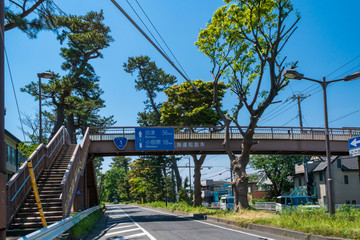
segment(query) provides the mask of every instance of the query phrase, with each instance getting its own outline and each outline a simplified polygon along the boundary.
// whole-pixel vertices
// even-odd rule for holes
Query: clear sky
[[[356,0],[337,1],[333,0],[298,0],[294,3],[302,18],[295,33],[288,43],[282,54],[288,56],[289,61],[299,61],[297,70],[308,77],[320,80],[325,77],[330,80],[340,78],[360,70],[359,25],[358,13],[360,9],[360,2]],[[116,126],[136,126],[137,112],[142,111],[144,106],[145,93],[134,91],[134,77],[124,72],[122,65],[129,57],[147,55],[168,73],[178,76],[178,82],[183,82],[182,78],[114,6],[110,0],[82,0],[70,1],[54,1],[66,14],[85,14],[90,11],[104,10],[105,22],[111,29],[111,34],[115,40],[110,47],[104,50],[104,58],[92,62],[100,79],[100,85],[105,92],[103,96],[107,106],[101,113],[107,116],[114,115],[117,122]],[[137,0],[141,5],[191,79],[211,80],[209,60],[194,45],[199,32],[211,18],[214,11],[225,3],[221,0],[185,0],[181,1],[161,0]],[[12,30],[5,33],[5,43],[15,87],[15,91],[20,105],[20,111],[33,116],[38,110],[38,102],[25,93],[20,93],[20,88],[32,81],[37,81],[37,73],[50,70],[61,73],[60,66],[63,60],[59,55],[61,46],[52,32],[41,32],[34,41],[18,30]],[[323,127],[323,102],[320,87],[306,81],[291,81],[290,85],[275,99],[283,102],[270,106],[259,125],[266,126],[299,126],[296,103],[286,100],[294,94],[302,93],[310,96],[302,102],[304,127]],[[328,102],[330,127],[359,127],[360,113],[359,95],[360,89],[360,80],[352,82],[342,82],[328,86]],[[5,81],[6,129],[23,141],[22,133],[19,128],[20,124],[8,70],[6,65]],[[227,157],[221,156],[209,156],[204,165],[217,166],[209,170],[203,170],[204,178],[226,179],[229,175]],[[142,25],[129,6],[126,0],[117,1],[141,27]],[[135,0],[127,0],[140,12]],[[188,161],[185,157],[178,165],[185,165]],[[231,101],[225,101],[225,106],[231,107]],[[183,169],[181,174],[186,175],[188,171]],[[245,117],[243,123],[248,122]],[[159,101],[165,98],[160,96]]]

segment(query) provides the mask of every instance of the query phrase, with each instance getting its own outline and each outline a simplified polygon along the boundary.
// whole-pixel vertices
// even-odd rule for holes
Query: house
[[[334,200],[335,204],[360,204],[360,181],[359,162],[357,157],[331,157],[332,174],[333,178]],[[314,158],[309,161],[307,165],[307,169],[308,189],[310,189],[310,194],[321,203],[327,203],[326,195],[327,167],[326,157],[321,157],[319,158]],[[306,177],[304,164],[296,164],[295,168],[294,185],[297,188],[306,187]]]
[[[202,193],[202,197],[204,201],[209,203],[214,202],[219,202],[219,200],[222,196],[226,195],[231,196],[231,183],[226,181],[214,181],[212,179],[208,180],[201,181],[202,189],[201,187]]]
[[[272,197],[273,195],[269,187],[272,183],[270,179],[265,175],[267,174],[262,174],[262,175],[257,178],[259,179],[253,180],[248,182],[248,194],[251,196],[250,199],[258,199],[266,197]]]
[[[16,137],[8,131],[5,128],[5,134],[6,154],[6,181],[10,180],[12,176],[18,169],[23,162],[26,161],[26,157],[24,157],[18,149],[17,150],[18,145],[21,141]]]

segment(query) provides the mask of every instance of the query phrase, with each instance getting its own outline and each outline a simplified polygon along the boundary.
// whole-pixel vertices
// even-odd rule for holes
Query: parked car
[[[276,213],[280,213],[285,210],[287,209],[291,209],[296,208],[299,206],[301,206],[305,209],[309,209],[320,208],[320,206],[315,204],[314,200],[309,196],[278,196],[276,200]]]
[[[228,196],[224,196],[220,198],[220,209],[225,210],[233,210],[234,208],[234,197]]]

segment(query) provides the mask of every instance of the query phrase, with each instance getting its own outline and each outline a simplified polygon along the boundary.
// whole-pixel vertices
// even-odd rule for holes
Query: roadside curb
[[[190,213],[159,208],[154,208],[146,206],[140,206],[146,208],[150,208],[159,210],[160,209],[165,212],[173,213],[184,216],[193,217],[194,219],[203,220],[225,224],[239,228],[249,229],[261,232],[264,232],[280,236],[288,237],[301,240],[352,240],[350,239],[331,237],[317,235],[286,229],[269,226],[247,223],[241,223],[231,220],[220,218],[208,216],[205,214],[200,214]]]

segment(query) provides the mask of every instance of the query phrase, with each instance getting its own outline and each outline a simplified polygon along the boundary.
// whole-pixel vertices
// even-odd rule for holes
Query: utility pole
[[[4,73],[4,10],[4,0],[0,0],[0,217],[0,238],[1,240],[6,238],[6,224],[7,220],[6,197],[6,156],[5,133],[5,96]]]
[[[296,95],[295,94],[291,97],[288,99],[297,100],[298,108],[298,113],[300,124],[301,132],[303,129],[303,124],[302,117],[301,104],[299,103],[311,95],[305,95],[300,93]]]
[[[305,95],[300,93],[296,95],[294,93],[293,96],[288,99],[297,100],[298,109],[298,113],[300,126],[300,130],[302,133],[303,129],[302,112],[301,107],[301,101],[302,101],[311,95]],[[304,155],[303,157],[304,174],[306,186],[306,194],[310,196],[309,175],[308,177],[308,166],[307,159],[306,161]]]
[[[190,157],[188,158],[189,162],[189,178],[190,186],[189,184],[190,188],[190,198],[191,196],[192,189],[191,180],[191,168],[190,161]]]
[[[165,187],[165,198],[166,208],[168,205],[168,199],[167,184],[167,177],[166,168],[166,164],[164,163],[162,163],[164,175]]]

